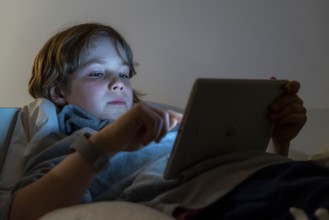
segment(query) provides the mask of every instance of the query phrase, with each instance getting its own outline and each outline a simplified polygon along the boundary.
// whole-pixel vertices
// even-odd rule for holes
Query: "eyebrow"
[[[103,64],[107,63],[103,60],[98,58],[95,58],[91,59],[84,63],[80,63],[79,66],[79,68],[83,68],[90,65],[95,63],[98,64]],[[122,60],[121,64],[122,66],[126,66],[129,67],[128,63],[127,62],[123,62]]]

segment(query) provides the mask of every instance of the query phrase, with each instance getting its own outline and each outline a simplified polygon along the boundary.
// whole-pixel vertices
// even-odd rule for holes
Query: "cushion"
[[[39,220],[56,220],[60,219],[71,220],[110,220],[108,219],[115,220],[172,220],[175,219],[158,211],[149,207],[140,204],[128,202],[116,201],[111,202],[100,202],[78,205],[66,208],[59,209],[49,213],[40,218]]]

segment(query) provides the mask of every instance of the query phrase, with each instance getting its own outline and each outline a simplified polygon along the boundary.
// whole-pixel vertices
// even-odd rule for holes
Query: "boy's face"
[[[71,86],[70,94],[64,96],[68,104],[77,105],[100,119],[110,119],[114,120],[131,108],[133,103],[133,93],[129,75],[130,69],[124,62],[119,55],[115,47],[110,39],[106,37],[98,36],[91,41],[90,46],[83,51],[80,56],[80,63],[76,72],[72,75],[70,84]]]

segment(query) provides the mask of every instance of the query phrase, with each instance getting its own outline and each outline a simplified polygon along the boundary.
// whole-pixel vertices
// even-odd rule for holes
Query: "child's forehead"
[[[95,56],[95,53],[97,54],[96,56],[102,56],[106,54],[112,54],[114,53],[118,55],[123,62],[123,63],[127,63],[127,56],[126,52],[120,44],[117,44],[109,35],[105,35],[103,34],[101,35],[96,35],[92,36],[83,48],[80,53],[79,58],[80,62],[82,62],[86,59],[90,59],[90,56]],[[113,45],[109,47],[108,45]]]
[[[95,34],[97,35],[92,35],[88,41],[87,42],[84,48],[84,50],[93,49],[100,45],[102,43],[100,42],[107,41],[111,43],[111,44],[115,45],[114,42],[110,36],[103,34]]]
[[[91,52],[99,47],[102,47],[102,43],[103,45],[105,41],[106,42],[110,44],[114,47],[115,47],[115,45],[112,39],[108,36],[97,35],[93,35],[87,40],[85,44],[82,48],[80,52],[80,53],[79,57],[83,57],[88,56]]]

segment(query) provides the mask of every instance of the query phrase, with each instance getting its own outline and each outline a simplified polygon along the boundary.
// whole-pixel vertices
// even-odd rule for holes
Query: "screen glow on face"
[[[121,58],[112,42],[109,38],[98,36],[100,37],[95,37],[89,47],[83,51],[80,57],[80,64],[77,70],[73,75],[71,79],[71,86],[70,93],[65,96],[66,101],[70,104],[77,105],[100,119],[110,119],[114,120],[127,111],[132,107],[133,99],[133,93],[130,78],[130,69]]]

